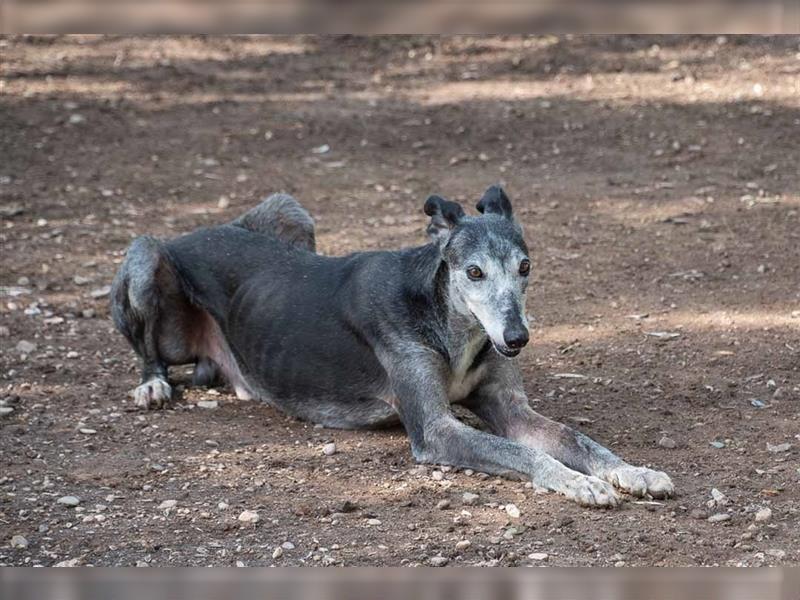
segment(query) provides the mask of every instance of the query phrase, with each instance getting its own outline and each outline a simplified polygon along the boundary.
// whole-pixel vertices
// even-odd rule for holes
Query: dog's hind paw
[[[621,501],[613,486],[597,477],[582,475],[571,480],[567,481],[562,492],[567,497],[584,506],[605,507],[615,507],[619,505]]]
[[[625,465],[612,470],[607,479],[612,484],[623,491],[638,497],[644,497],[648,495],[654,498],[668,498],[674,496],[675,492],[674,484],[666,473],[649,469],[644,467],[637,467],[629,465]]]
[[[162,408],[165,402],[171,398],[172,393],[172,389],[168,382],[161,378],[152,378],[138,386],[133,392],[134,403],[136,407],[145,410],[153,408]]]

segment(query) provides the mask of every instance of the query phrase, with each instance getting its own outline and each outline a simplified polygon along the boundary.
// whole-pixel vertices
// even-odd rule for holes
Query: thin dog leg
[[[584,505],[599,506],[617,506],[619,499],[612,486],[596,477],[588,476],[571,469],[544,452],[518,442],[474,429],[457,420],[451,413],[440,369],[435,368],[429,355],[424,363],[417,357],[397,361],[392,374],[398,401],[398,411],[410,438],[414,456],[419,462],[445,464],[497,474],[520,473],[529,477],[537,486],[558,492]]]
[[[567,466],[577,471],[600,478],[635,496],[668,497],[674,495],[674,487],[669,477],[663,472],[630,465],[610,451],[587,436],[569,427],[546,418],[531,409],[524,392],[512,389],[505,389],[498,382],[483,387],[476,392],[466,406],[484,421],[492,432],[548,454]]]

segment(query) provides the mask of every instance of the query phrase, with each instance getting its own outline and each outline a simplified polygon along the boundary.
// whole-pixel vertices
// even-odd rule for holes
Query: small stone
[[[272,558],[274,559],[278,559],[282,557],[284,552],[282,548],[280,547],[276,547],[272,554]]]
[[[716,513],[716,514],[709,516],[707,520],[710,522],[715,523],[727,521],[731,519],[731,515],[727,513]]]
[[[512,518],[520,518],[521,514],[519,509],[516,505],[512,504],[506,504],[505,509],[506,513]]]
[[[443,567],[447,565],[449,561],[449,559],[440,555],[432,557],[428,560],[428,564],[432,567]]]
[[[80,275],[75,275],[73,278],[73,283],[76,285],[80,286],[85,285],[91,282],[91,279]]]
[[[768,451],[772,453],[777,453],[786,452],[791,449],[791,444],[787,443],[783,443],[775,445],[771,445],[768,441],[766,445]]]
[[[68,496],[63,496],[58,499],[57,503],[67,506],[73,507],[79,505],[81,501],[78,497],[70,495],[66,495]]]
[[[458,552],[462,552],[466,550],[471,546],[471,542],[468,540],[459,540],[455,545],[455,550]]]
[[[226,510],[228,509],[230,505],[226,502],[223,501],[219,502],[217,506],[218,510]]]
[[[663,436],[658,442],[659,446],[666,449],[677,449],[677,443],[673,439],[666,436]]]
[[[769,521],[772,517],[772,510],[767,507],[763,507],[756,512],[754,518],[756,522],[764,522]]]
[[[784,550],[780,549],[768,549],[767,551],[766,549],[766,554],[780,560],[785,558],[786,557],[786,553]]]
[[[721,441],[715,440],[711,442],[710,441],[710,445],[715,448],[720,449],[725,448],[726,444]]]
[[[248,510],[243,510],[238,517],[239,521],[244,523],[253,524],[257,523],[260,519],[258,513]]]
[[[103,286],[105,287],[98,288],[93,290],[89,293],[90,297],[97,299],[110,295],[111,287],[109,286]]]
[[[614,566],[620,568],[625,566],[626,565],[625,561],[619,560],[621,561],[616,561],[614,564]]]
[[[9,415],[14,412],[14,408],[13,407],[5,406],[0,406],[0,417],[3,417]]]
[[[368,519],[367,524],[371,526],[377,526],[381,525],[381,521],[379,519],[375,518],[372,518]]]
[[[27,539],[21,535],[13,535],[10,543],[12,548],[23,549],[27,548],[29,544]]]
[[[196,404],[199,408],[208,409],[214,409],[218,408],[219,404],[217,400],[199,400]]]
[[[532,553],[528,555],[528,558],[535,561],[546,561],[549,559],[549,555],[547,553],[537,552],[536,553]]]
[[[93,435],[97,433],[98,432],[94,429],[90,428],[81,428],[80,427],[79,432],[85,435]]]
[[[74,113],[70,115],[69,119],[69,123],[75,125],[84,123],[87,119],[82,115],[78,113]]]
[[[0,326],[0,337],[9,337],[11,333],[9,328],[6,326]]]
[[[451,505],[451,501],[448,499],[443,499],[437,503],[437,509],[442,510],[448,509]]]
[[[721,492],[717,488],[712,488],[711,495],[714,501],[717,506],[726,506],[729,502],[728,498]]]
[[[322,453],[327,456],[331,456],[337,452],[336,444],[331,442],[324,445],[322,449]]]
[[[96,314],[95,310],[91,308],[87,308],[89,309],[83,309],[81,312],[82,317],[88,319],[94,318]]]
[[[690,517],[697,520],[706,520],[708,517],[708,513],[701,509],[695,509],[690,512]]]
[[[165,500],[161,502],[158,508],[162,510],[170,510],[176,507],[177,505],[177,500],[171,499],[167,500]]]
[[[441,481],[444,477],[443,471],[435,470],[431,473],[431,478],[435,480],[436,481]]]
[[[465,492],[462,496],[462,501],[464,505],[471,506],[475,505],[479,500],[479,495],[475,493],[469,492]]]
[[[82,565],[82,558],[74,558],[73,559],[69,559],[61,561],[55,564],[54,567],[61,568],[72,568],[77,567]]]
[[[289,551],[295,549],[295,545],[291,542],[287,541],[282,543],[281,548],[282,548],[287,551]]]
[[[16,346],[17,351],[23,354],[29,354],[33,352],[38,348],[36,344],[26,340],[20,340]]]

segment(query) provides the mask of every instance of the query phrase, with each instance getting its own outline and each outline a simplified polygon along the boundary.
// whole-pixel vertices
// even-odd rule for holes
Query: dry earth
[[[0,404],[0,565],[186,565],[760,565],[800,563],[800,38],[591,37],[483,38],[28,38],[0,39]],[[135,357],[109,322],[106,289],[132,237],[144,233],[169,236],[231,218],[274,190],[294,193],[317,217],[319,248],[328,255],[424,242],[423,201],[435,191],[472,206],[487,185],[501,180],[510,191],[536,260],[528,307],[536,319],[533,342],[520,358],[535,409],[577,426],[633,462],[662,468],[674,477],[680,496],[664,502],[628,502],[617,511],[583,509],[554,495],[537,495],[523,483],[414,465],[402,429],[364,433],[318,429],[258,403],[238,401],[226,390],[185,390],[166,411],[134,412],[128,392],[137,382]],[[256,524],[237,520],[245,509],[259,514]],[[463,506],[464,491],[479,494],[475,505]],[[63,496],[77,496],[77,507],[58,503]],[[321,449],[331,441],[338,451],[329,457]],[[517,505],[520,518],[509,516],[506,505]]]

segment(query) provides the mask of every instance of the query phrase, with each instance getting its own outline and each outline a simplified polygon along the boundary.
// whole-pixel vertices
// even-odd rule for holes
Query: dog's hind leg
[[[314,222],[311,216],[292,196],[282,193],[277,193],[271,195],[255,207],[232,222],[232,224],[258,233],[272,234],[293,246],[315,252],[315,237]]]
[[[168,380],[168,365],[181,364],[195,361],[189,340],[186,335],[187,328],[182,324],[192,317],[188,313],[191,309],[180,291],[180,286],[172,266],[159,241],[149,236],[141,236],[132,243],[112,285],[111,298],[111,314],[116,327],[127,339],[141,359],[141,383],[133,392],[135,406],[142,408],[160,408],[171,396],[172,390]]]

